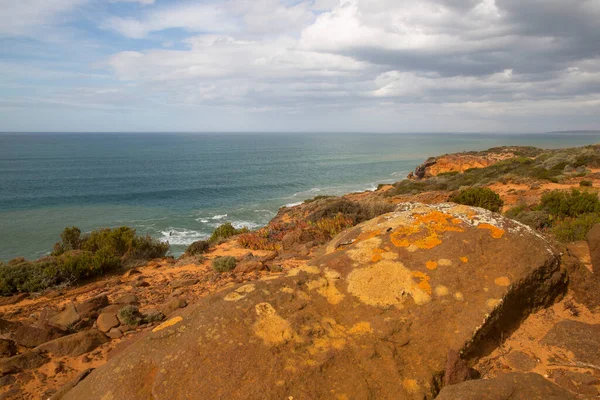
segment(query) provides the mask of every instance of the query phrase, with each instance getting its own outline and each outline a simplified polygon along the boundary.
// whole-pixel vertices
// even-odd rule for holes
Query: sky
[[[195,0],[0,0],[0,131],[86,132],[169,131],[242,131],[481,132],[531,132],[600,129],[600,0]]]

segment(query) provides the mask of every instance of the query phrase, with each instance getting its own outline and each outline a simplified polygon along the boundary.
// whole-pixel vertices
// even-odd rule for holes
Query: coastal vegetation
[[[210,243],[217,243],[223,240],[236,235],[248,232],[247,228],[236,229],[231,223],[228,222],[221,225],[214,230],[209,240]]]
[[[231,256],[223,256],[215,258],[212,262],[212,266],[215,271],[220,273],[232,271],[236,266],[236,258]]]
[[[449,198],[449,201],[454,203],[484,208],[494,212],[500,211],[504,203],[497,193],[488,188],[467,188],[469,189],[462,190]]]
[[[68,227],[61,234],[61,241],[56,243],[50,256],[46,256],[34,261],[29,261],[23,258],[14,259],[5,264],[0,262],[0,294],[5,296],[21,292],[37,292],[58,285],[70,285],[82,280],[106,274],[132,262],[143,261],[164,256],[169,248],[168,243],[159,242],[148,236],[136,236],[135,229],[128,227],[121,227],[113,229],[101,229],[84,235],[78,227]]]

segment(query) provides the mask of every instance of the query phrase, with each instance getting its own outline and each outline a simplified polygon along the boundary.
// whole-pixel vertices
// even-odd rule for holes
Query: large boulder
[[[477,380],[464,382],[460,384],[445,387],[436,399],[439,400],[554,400],[575,400],[576,398],[571,393],[547,380],[535,373],[507,373],[499,376],[493,379]]]
[[[76,306],[72,303],[68,303],[63,310],[59,313],[51,317],[48,322],[50,325],[60,329],[66,331],[70,330],[75,324],[81,320],[81,317],[77,311]]]
[[[64,335],[61,331],[50,326],[39,327],[22,324],[14,331],[12,336],[16,343],[24,347],[33,348],[51,340],[55,339]]]
[[[35,350],[49,352],[59,357],[68,356],[75,357],[96,349],[99,346],[109,341],[109,340],[101,331],[93,329],[76,333],[47,342],[37,347]]]
[[[597,275],[600,275],[600,224],[595,224],[592,228],[587,235],[587,240],[589,248],[591,261],[594,271],[596,275],[596,280],[600,280]]]
[[[548,241],[525,226],[484,210],[450,204],[432,206],[405,204],[399,211],[381,216],[350,229],[334,238],[323,255],[283,276],[236,286],[206,298],[155,328],[76,386],[65,398],[188,399],[347,399],[351,398],[404,399],[433,398],[441,386],[448,353],[454,349],[464,358],[475,357],[499,343],[502,332],[508,332],[531,311],[550,304],[566,287],[566,276],[560,268],[559,257]]]

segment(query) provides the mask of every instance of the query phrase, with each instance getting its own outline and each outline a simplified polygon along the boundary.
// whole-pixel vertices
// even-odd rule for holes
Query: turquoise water
[[[64,227],[75,225],[86,231],[101,227],[131,225],[140,232],[170,242],[173,254],[179,255],[188,243],[208,236],[216,226],[228,220],[237,226],[257,227],[267,223],[281,206],[297,203],[320,194],[339,194],[376,188],[378,184],[400,180],[418,164],[430,156],[467,150],[479,150],[501,145],[530,145],[548,148],[576,146],[600,142],[600,134],[493,135],[489,134],[171,134],[0,134],[0,261],[19,256],[35,258],[48,252]]]

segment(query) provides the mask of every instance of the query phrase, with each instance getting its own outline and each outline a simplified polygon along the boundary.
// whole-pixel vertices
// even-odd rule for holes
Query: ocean
[[[469,150],[481,150],[500,145],[529,145],[546,148],[570,147],[600,142],[599,133],[524,134],[379,134],[357,133],[306,134],[296,133],[197,134],[185,133],[86,133],[76,134],[38,133],[0,134],[0,260],[5,261],[18,256],[34,259],[48,253],[66,226],[79,226],[84,232],[103,227],[132,226],[141,234],[147,234],[170,243],[172,255],[179,256],[192,241],[208,237],[214,228],[225,222],[253,229],[266,224],[282,206],[297,204],[316,195],[337,195],[355,191],[374,190],[378,184],[399,181],[429,156]]]

